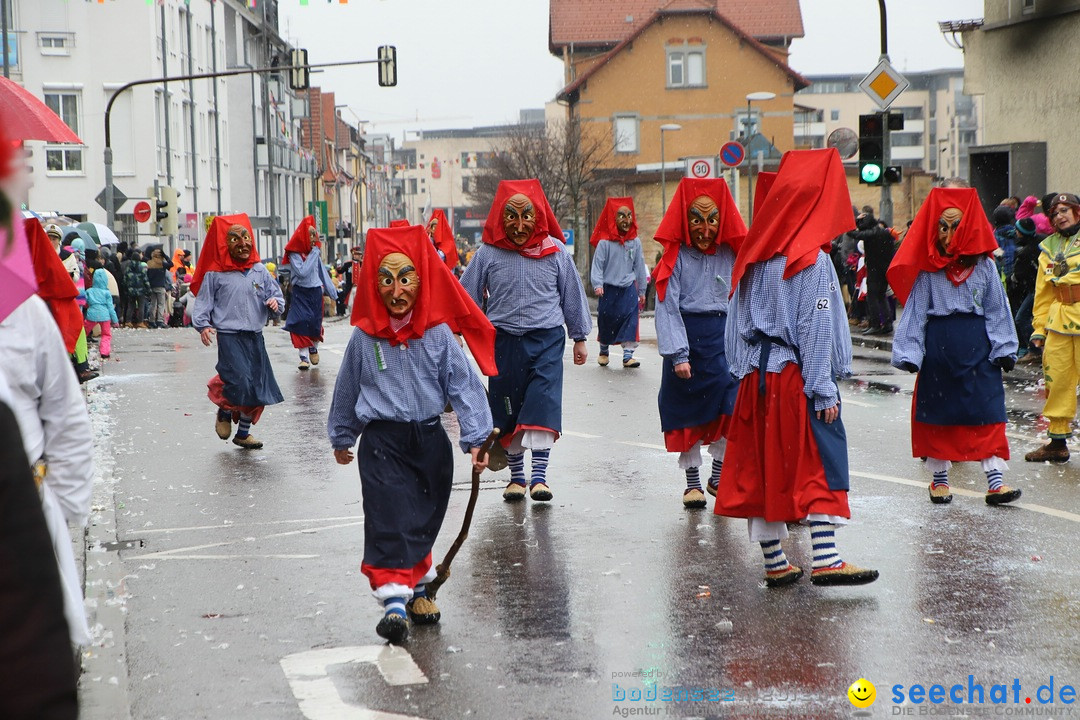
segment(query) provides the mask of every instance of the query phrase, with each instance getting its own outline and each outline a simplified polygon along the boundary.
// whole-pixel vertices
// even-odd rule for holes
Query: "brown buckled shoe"
[[[1026,462],[1067,462],[1070,458],[1070,454],[1067,446],[1061,447],[1054,447],[1052,442],[1024,455]]]
[[[599,354],[597,361],[600,366],[604,367],[608,366],[609,362],[609,356],[606,354]]]
[[[309,361],[302,359],[299,361],[298,368],[300,370],[308,370],[310,367]]]
[[[792,584],[801,578],[804,574],[803,570],[797,566],[789,564],[788,568],[782,571],[766,572],[765,581],[766,586],[770,588],[777,588]]]
[[[811,583],[815,585],[829,586],[840,585],[856,585],[865,584],[875,581],[879,575],[877,570],[866,569],[844,562],[839,567],[818,569],[813,570],[811,574]]]
[[[503,494],[503,500],[510,502],[516,502],[524,499],[526,494],[526,485],[512,482],[505,487]]]
[[[684,491],[682,501],[685,509],[701,509],[706,507],[707,503],[704,493],[700,489],[693,488]]]
[[[309,353],[310,364],[313,366],[318,366],[320,359],[320,354],[316,351]]]
[[[429,625],[438,623],[441,618],[441,613],[434,601],[426,596],[412,599],[405,605],[411,622],[417,625]]]
[[[953,498],[949,485],[935,485],[931,483],[928,489],[931,502],[935,504],[950,504]]]
[[[706,490],[710,496],[715,497],[717,496],[718,483],[714,484],[711,479],[706,483]]]
[[[531,485],[529,493],[532,500],[537,501],[544,502],[552,500],[553,495],[546,483],[538,482]]]
[[[1003,484],[997,492],[988,492],[985,496],[985,502],[989,505],[1000,505],[1009,503],[1020,498],[1022,493],[1020,489],[1011,488]]]
[[[635,358],[631,356],[629,359],[623,359],[623,368],[637,368],[641,365],[639,361]]]
[[[232,439],[233,444],[245,449],[260,449],[263,447],[263,443],[250,435],[242,437],[237,436]]]

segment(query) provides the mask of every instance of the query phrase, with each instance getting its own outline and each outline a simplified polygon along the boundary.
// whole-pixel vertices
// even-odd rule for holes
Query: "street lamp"
[[[661,215],[666,211],[666,171],[665,156],[664,133],[667,131],[678,131],[682,129],[680,124],[664,124],[660,126],[661,137],[661,172],[662,200]]]
[[[749,153],[750,141],[756,133],[751,133],[752,124],[751,105],[751,101],[766,101],[775,99],[776,94],[768,91],[760,91],[750,93],[746,95],[747,105],[747,123],[746,134],[747,156],[749,161],[748,174],[748,225],[752,222],[753,216],[753,205],[754,201],[753,192],[753,161]]]

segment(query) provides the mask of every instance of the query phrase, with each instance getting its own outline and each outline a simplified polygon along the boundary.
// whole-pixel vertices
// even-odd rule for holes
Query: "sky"
[[[334,93],[347,123],[364,122],[365,131],[391,134],[400,139],[406,130],[480,126],[516,122],[520,108],[541,108],[562,87],[562,63],[548,52],[548,0],[346,0],[307,0],[280,0],[280,33],[296,46],[308,48],[310,63],[376,59],[378,45],[396,45],[398,57],[398,87],[378,88],[375,65],[331,69],[312,75],[312,84]],[[876,0],[801,0],[805,37],[793,41],[790,63],[800,74],[867,73],[877,64],[880,49],[878,7]],[[949,46],[937,28],[937,21],[979,18],[983,13],[983,0],[887,0],[889,57],[900,72],[962,67],[963,53]]]

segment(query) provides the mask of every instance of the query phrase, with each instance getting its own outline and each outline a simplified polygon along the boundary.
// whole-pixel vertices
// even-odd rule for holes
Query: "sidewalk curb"
[[[95,644],[82,649],[82,666],[79,680],[80,716],[83,720],[131,720],[128,690],[128,667],[126,653],[126,591],[123,586],[126,576],[117,548],[114,460],[111,438],[111,420],[108,412],[97,407],[98,412],[90,411],[95,439],[94,463],[97,470],[92,500],[90,521],[84,535],[82,531],[76,532],[76,558],[84,569],[84,593],[89,624]],[[92,405],[105,392],[104,388],[94,386],[87,394]]]

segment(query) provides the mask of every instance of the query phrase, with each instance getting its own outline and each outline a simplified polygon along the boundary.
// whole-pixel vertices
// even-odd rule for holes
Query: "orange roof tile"
[[[750,36],[760,41],[783,38],[803,37],[804,33],[799,0],[658,0],[550,0],[549,21],[549,46],[552,51],[573,44],[579,47],[611,47],[626,38],[661,9],[685,9],[703,6],[713,8]]]

